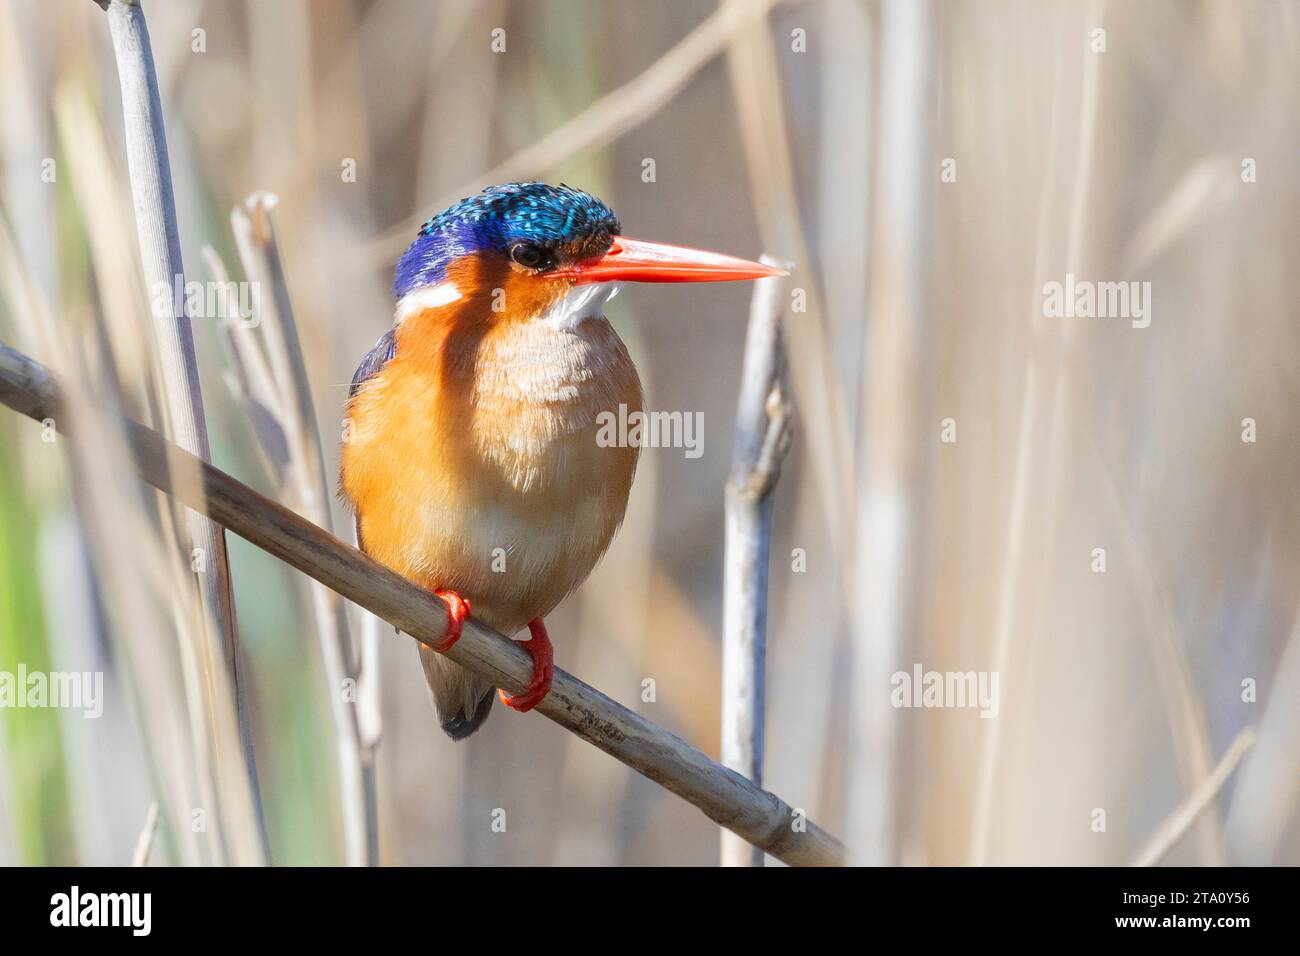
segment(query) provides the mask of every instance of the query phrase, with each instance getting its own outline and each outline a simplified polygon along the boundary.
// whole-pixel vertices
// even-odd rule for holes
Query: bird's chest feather
[[[640,384],[623,344],[605,320],[588,320],[575,328],[558,330],[537,322],[503,324],[467,333],[423,329],[404,338],[400,327],[396,356],[354,399],[349,409],[349,436],[343,451],[344,490],[357,508],[366,551],[426,587],[452,587],[474,601],[477,616],[508,632],[547,612],[582,581],[608,545],[624,513],[636,463],[636,448],[601,447],[597,440],[600,413],[641,408]]]

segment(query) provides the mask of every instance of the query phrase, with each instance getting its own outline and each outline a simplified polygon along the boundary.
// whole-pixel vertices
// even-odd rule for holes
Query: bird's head
[[[415,312],[469,298],[489,300],[492,313],[520,319],[542,319],[567,327],[597,313],[621,282],[677,282],[752,279],[785,273],[768,265],[689,248],[642,241],[623,236],[618,218],[604,202],[580,189],[533,182],[492,186],[429,219],[399,262],[394,283],[399,320]]]

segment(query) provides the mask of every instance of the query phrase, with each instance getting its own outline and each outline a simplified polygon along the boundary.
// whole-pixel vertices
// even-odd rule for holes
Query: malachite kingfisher
[[[395,322],[360,363],[352,382],[341,458],[342,490],[355,512],[359,545],[369,555],[445,600],[452,622],[441,650],[452,647],[468,614],[509,637],[527,628],[534,675],[525,693],[501,701],[520,711],[534,707],[550,689],[554,654],[542,619],[584,580],[607,548],[625,513],[639,450],[596,441],[600,413],[642,410],[642,386],[626,349],[603,313],[622,282],[676,282],[751,279],[784,273],[759,262],[624,237],[616,215],[602,200],[575,188],[529,182],[492,186],[429,219],[397,265],[394,284]],[[442,729],[453,739],[465,738],[483,724],[493,704],[492,685],[423,645],[419,655]]]

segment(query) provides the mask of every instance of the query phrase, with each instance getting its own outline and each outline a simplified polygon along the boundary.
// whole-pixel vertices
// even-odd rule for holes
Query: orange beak
[[[760,263],[697,249],[638,240],[623,236],[616,236],[610,249],[602,256],[576,263],[568,268],[557,270],[551,275],[570,279],[577,284],[623,281],[646,282],[690,282],[747,280],[788,274],[785,270]]]

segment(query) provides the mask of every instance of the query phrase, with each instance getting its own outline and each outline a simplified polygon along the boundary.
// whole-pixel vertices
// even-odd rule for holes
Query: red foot
[[[440,653],[445,653],[453,647],[460,638],[464,620],[470,616],[471,611],[470,602],[454,591],[446,589],[435,589],[434,594],[442,599],[446,607],[448,615],[448,625],[443,641],[433,649]]]
[[[553,649],[542,618],[538,618],[529,623],[529,627],[531,638],[525,645],[533,661],[533,676],[525,691],[517,696],[508,696],[504,690],[498,692],[503,704],[520,712],[525,712],[534,708],[550,691],[554,672]]]

